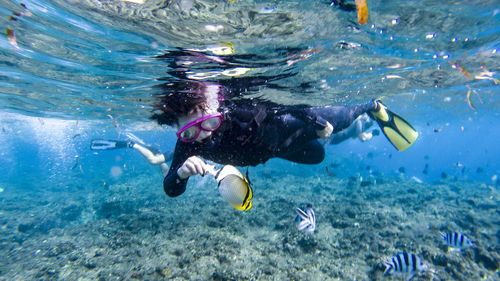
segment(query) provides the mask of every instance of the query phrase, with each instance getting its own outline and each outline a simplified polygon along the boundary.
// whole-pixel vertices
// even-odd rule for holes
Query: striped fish
[[[397,273],[404,275],[408,275],[408,281],[414,278],[416,274],[424,271],[428,268],[422,261],[419,257],[412,253],[403,252],[391,258],[386,258],[383,262],[386,267],[383,275],[391,275]]]
[[[462,250],[473,247],[473,243],[468,237],[463,234],[456,232],[441,232],[440,234],[442,238],[446,243],[448,246],[454,249]]]
[[[236,209],[246,211],[250,210],[252,206],[253,191],[249,182],[241,173],[237,168],[231,165],[226,165],[217,171],[212,165],[206,165],[207,169],[207,173],[214,175],[219,187],[219,192],[222,197]],[[248,171],[247,176],[248,178]]]
[[[305,231],[312,234],[315,230],[316,226],[316,221],[315,214],[313,210],[311,205],[309,205],[303,210],[299,208],[296,208],[297,215],[296,220],[297,226],[299,231]]]
[[[252,207],[252,202],[253,194],[252,189],[250,185],[246,179],[240,174],[229,174],[222,179],[219,183],[219,191],[220,195],[236,209],[246,211],[250,210]]]

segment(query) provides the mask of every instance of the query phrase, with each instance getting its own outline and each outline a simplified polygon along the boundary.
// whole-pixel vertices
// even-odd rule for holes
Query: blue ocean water
[[[163,151],[173,150],[176,141],[174,128],[160,127],[149,119],[158,89],[154,87],[162,78],[175,79],[173,65],[154,57],[179,50],[205,50],[210,47],[230,44],[251,68],[244,76],[292,73],[293,76],[272,82],[281,87],[261,87],[248,95],[286,104],[337,105],[362,103],[381,96],[387,105],[410,121],[420,134],[416,143],[406,151],[398,153],[382,135],[365,142],[355,139],[327,147],[327,156],[321,165],[299,165],[275,159],[251,169],[255,183],[264,182],[271,170],[273,178],[290,176],[309,178],[332,176],[340,180],[384,178],[388,181],[408,181],[431,186],[466,183],[470,186],[488,186],[497,191],[500,187],[500,145],[500,96],[498,81],[500,77],[500,3],[496,1],[396,1],[368,0],[369,19],[366,25],[358,24],[355,11],[347,11],[329,1],[208,1],[194,0],[160,1],[153,0],[17,1],[0,1],[0,22],[5,31],[0,40],[0,194],[16,194],[20,205],[24,194],[37,194],[42,197],[45,191],[59,193],[76,202],[81,195],[98,197],[103,188],[147,179],[148,186],[140,186],[141,192],[154,191],[155,196],[163,196],[161,171],[146,162],[137,152],[124,149],[96,153],[88,148],[92,139],[127,139],[130,134]],[[206,75],[217,70],[213,65],[195,65],[193,74]],[[13,261],[1,265],[0,276],[12,271]],[[92,218],[73,221],[73,225],[84,225]],[[5,230],[19,231],[4,219]],[[47,200],[47,207],[58,198],[51,195]],[[189,188],[182,198],[190,204]],[[498,255],[498,241],[493,241],[494,252]],[[498,223],[498,206],[492,211]],[[266,187],[254,187],[263,194]],[[231,79],[223,75],[215,79]],[[20,212],[23,208],[10,206]]]

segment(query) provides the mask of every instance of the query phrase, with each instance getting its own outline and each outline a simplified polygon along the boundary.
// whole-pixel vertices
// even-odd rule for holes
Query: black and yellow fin
[[[376,121],[380,127],[382,131],[387,138],[394,146],[398,151],[403,151],[410,147],[418,138],[418,132],[414,129],[412,125],[408,123],[405,119],[393,112],[387,109],[387,107],[379,100],[375,100],[378,106],[377,110],[369,112],[370,117]]]
[[[251,209],[252,207],[252,201],[251,201],[253,197],[253,191],[249,182],[246,178],[243,178],[244,181],[246,185],[246,192],[244,200],[243,198],[243,203],[240,205],[232,205],[235,209],[240,210],[247,211]],[[248,176],[248,169],[247,171],[247,178]]]
[[[232,205],[235,209],[240,210],[242,210],[246,212],[247,211],[251,209],[252,207],[252,201],[247,201],[245,202],[241,205]]]

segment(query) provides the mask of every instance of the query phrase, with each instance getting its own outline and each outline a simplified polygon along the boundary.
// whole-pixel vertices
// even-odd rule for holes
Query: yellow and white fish
[[[230,165],[226,165],[219,170],[215,170],[212,166],[208,171],[208,173],[213,174],[218,184],[219,192],[222,197],[236,209],[239,210],[247,211],[251,209],[252,205],[253,192],[249,182],[239,171],[238,169]]]

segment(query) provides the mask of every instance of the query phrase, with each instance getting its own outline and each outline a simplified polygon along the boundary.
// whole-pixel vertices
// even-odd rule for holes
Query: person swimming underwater
[[[156,120],[158,124],[177,127],[177,140],[169,171],[164,178],[163,187],[167,195],[173,197],[182,194],[185,190],[189,177],[197,174],[205,175],[208,167],[205,160],[225,165],[244,166],[255,166],[276,157],[302,164],[317,164],[323,161],[325,154],[324,146],[318,139],[326,139],[336,134],[346,134],[345,130],[360,116],[367,114],[378,123],[385,135],[398,150],[405,150],[415,142],[419,134],[405,120],[392,112],[379,100],[373,100],[365,104],[348,106],[330,106],[282,105],[254,97],[250,99],[243,97],[247,93],[256,92],[264,87],[282,90],[305,92],[311,87],[307,82],[293,87],[280,85],[275,82],[290,78],[297,74],[289,62],[294,53],[303,54],[303,49],[279,50],[277,55],[287,54],[285,58],[271,56],[251,55],[228,55],[223,57],[199,51],[177,49],[156,57],[169,65],[169,77],[158,79],[165,82],[156,86],[160,89],[151,119]],[[279,69],[281,74],[252,76],[245,73],[260,68],[259,73],[277,73],[273,69]]]
[[[148,146],[141,140],[136,137],[133,134],[129,133],[126,135],[135,137],[137,141],[127,140],[121,140],[99,139],[95,139],[91,141],[90,149],[94,151],[102,151],[118,149],[126,148],[130,148],[135,150],[139,152],[151,165],[159,166],[162,172],[163,176],[167,176],[169,169],[167,162],[172,160],[173,155],[173,151],[170,151],[163,153],[158,149]]]
[[[223,85],[206,82],[184,80],[166,85],[166,89],[151,118],[162,124],[177,127],[177,141],[170,169],[163,182],[164,190],[168,196],[174,197],[184,193],[189,177],[197,174],[204,175],[207,170],[205,160],[210,160],[220,164],[228,164],[238,166],[255,166],[276,157],[302,164],[317,164],[323,161],[325,154],[324,147],[318,139],[324,139],[349,127],[358,116],[366,113],[379,124],[386,136],[398,150],[405,150],[415,142],[419,134],[405,120],[392,112],[379,100],[374,100],[362,105],[344,106],[323,106],[315,107],[303,105],[282,105],[258,99],[231,99],[231,93]],[[172,87],[177,87],[174,92]]]

